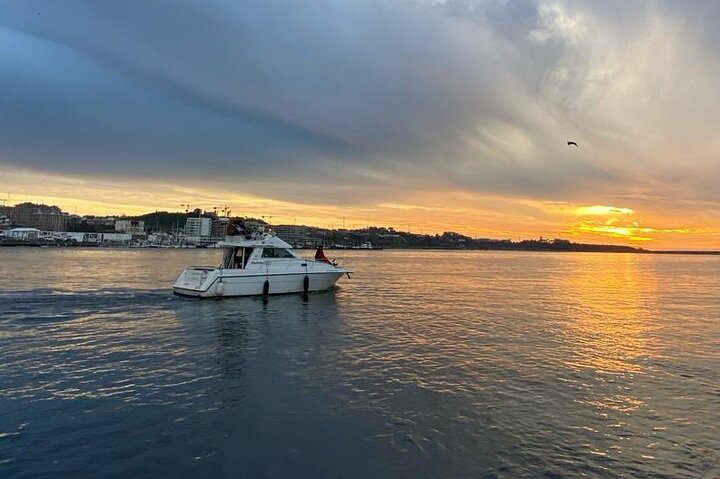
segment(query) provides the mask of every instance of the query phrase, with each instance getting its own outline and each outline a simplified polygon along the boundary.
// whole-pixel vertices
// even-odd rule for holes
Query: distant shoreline
[[[516,245],[512,247],[468,247],[462,248],[424,247],[420,246],[404,247],[366,248],[335,248],[331,246],[323,247],[327,251],[381,251],[385,250],[396,251],[496,251],[521,252],[560,253],[615,253],[649,255],[683,255],[706,256],[720,256],[720,251],[712,250],[650,250],[624,246],[572,243],[568,246],[558,247],[552,243],[540,244],[545,247],[524,247]],[[105,249],[154,250],[186,250],[215,249],[217,248],[171,247],[133,247],[121,245],[73,244],[57,244],[38,242],[0,242],[0,248],[36,248],[40,249],[53,248],[71,249],[78,248]],[[316,248],[293,248],[300,250],[312,250]]]
[[[720,255],[720,251],[679,251],[672,250],[668,251],[646,251],[651,254],[672,255],[711,255],[715,256]]]
[[[411,251],[497,251],[520,252],[559,253],[597,253],[620,254],[636,254],[643,255],[647,254],[654,255],[697,255],[720,256],[720,251],[713,251],[671,250],[667,251],[661,250],[641,250],[637,249],[633,251],[622,251],[612,250],[590,249],[586,250],[582,249],[559,250],[553,249],[535,249],[529,248],[525,249],[519,248],[514,249],[504,248],[445,248],[431,247],[425,248],[421,247],[399,248],[384,248],[385,250],[400,251],[406,250]],[[341,251],[344,249],[323,248],[327,251]],[[366,249],[360,251],[371,251]]]

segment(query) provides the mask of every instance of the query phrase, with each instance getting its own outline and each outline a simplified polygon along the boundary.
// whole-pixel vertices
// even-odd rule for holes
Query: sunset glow
[[[598,205],[594,206],[584,206],[576,208],[576,216],[603,216],[626,215],[631,215],[633,212],[633,210],[629,208],[620,208],[608,206],[601,206]]]
[[[215,2],[203,6],[183,3],[170,11],[158,5],[131,2],[120,9],[32,0],[8,5],[0,15],[0,87],[5,93],[0,116],[0,197],[6,205],[26,201],[54,204],[73,214],[135,215],[158,210],[183,211],[189,205],[207,210],[228,204],[234,213],[264,218],[271,222],[353,228],[375,225],[426,233],[454,231],[478,238],[565,238],[575,241],[637,245],[652,249],[720,249],[720,140],[715,129],[720,116],[719,63],[711,4],[681,10],[670,2],[595,3],[539,0],[515,5],[510,2],[443,2],[439,1],[315,3],[303,6],[284,1],[277,11],[260,3],[242,9]],[[158,24],[140,21],[150,15]]]

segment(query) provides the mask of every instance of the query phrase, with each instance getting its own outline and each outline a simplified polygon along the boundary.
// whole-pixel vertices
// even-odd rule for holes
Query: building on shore
[[[319,229],[300,225],[277,225],[272,227],[274,234],[295,247],[317,247],[323,245],[323,239]]]
[[[120,219],[115,221],[115,231],[118,233],[141,235],[145,233],[145,222],[141,220],[124,219]]]
[[[211,236],[212,240],[217,241],[223,240],[227,234],[230,223],[230,219],[226,217],[219,217],[217,218],[212,218],[211,231]]]
[[[70,225],[67,228],[73,231],[84,232],[116,232],[115,226],[116,218],[113,216],[96,216],[88,215],[71,219]]]
[[[33,228],[44,231],[64,231],[67,227],[69,215],[56,206],[51,206],[26,202],[18,204],[13,207],[6,207],[7,212],[5,214],[10,220],[11,224],[18,227]]]
[[[211,240],[212,232],[212,218],[206,217],[191,217],[187,219],[184,229],[185,239],[187,243],[198,244],[204,242],[208,242]]]

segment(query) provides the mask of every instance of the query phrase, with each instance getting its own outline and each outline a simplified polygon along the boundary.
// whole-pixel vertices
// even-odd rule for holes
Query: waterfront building
[[[115,232],[122,233],[140,235],[144,234],[145,230],[145,222],[141,220],[121,219],[115,221]]]
[[[212,233],[212,219],[207,217],[192,217],[187,219],[184,230],[186,241],[190,243],[200,243],[204,241],[210,241]]]
[[[277,225],[272,227],[274,233],[283,240],[296,247],[317,247],[323,245],[323,239],[317,228],[300,225]]]
[[[70,219],[70,223],[68,229],[73,231],[88,232],[111,232],[116,231],[115,226],[116,218],[112,216],[99,217],[90,215],[90,216],[75,217],[71,216]]]
[[[63,213],[60,207],[26,202],[16,205],[8,210],[7,215],[10,219],[12,224],[20,227],[31,228],[46,231],[64,231],[67,225],[68,219],[67,213]]]
[[[217,241],[223,240],[227,234],[228,227],[230,223],[230,219],[226,217],[212,218],[211,227],[211,236],[212,240]]]

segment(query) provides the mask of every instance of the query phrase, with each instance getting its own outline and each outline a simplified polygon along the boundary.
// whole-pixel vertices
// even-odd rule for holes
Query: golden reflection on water
[[[564,333],[570,343],[572,354],[565,360],[565,364],[575,370],[593,370],[593,383],[581,386],[588,394],[577,401],[593,409],[606,418],[611,411],[623,414],[631,413],[644,405],[647,398],[638,397],[633,385],[633,376],[643,372],[643,360],[654,354],[649,333],[654,326],[652,320],[656,287],[652,259],[635,255],[583,255],[573,264],[574,268],[563,283],[566,304],[569,308],[568,321]],[[613,427],[623,427],[622,421]]]
[[[652,308],[656,284],[651,259],[637,255],[583,255],[575,264],[575,268],[566,278],[560,292],[566,296],[564,300],[570,311],[566,333],[572,342],[573,355],[567,359],[567,364],[575,368],[590,368],[599,372],[619,374],[641,372],[641,360],[648,355],[650,345],[647,333],[652,329]]]

